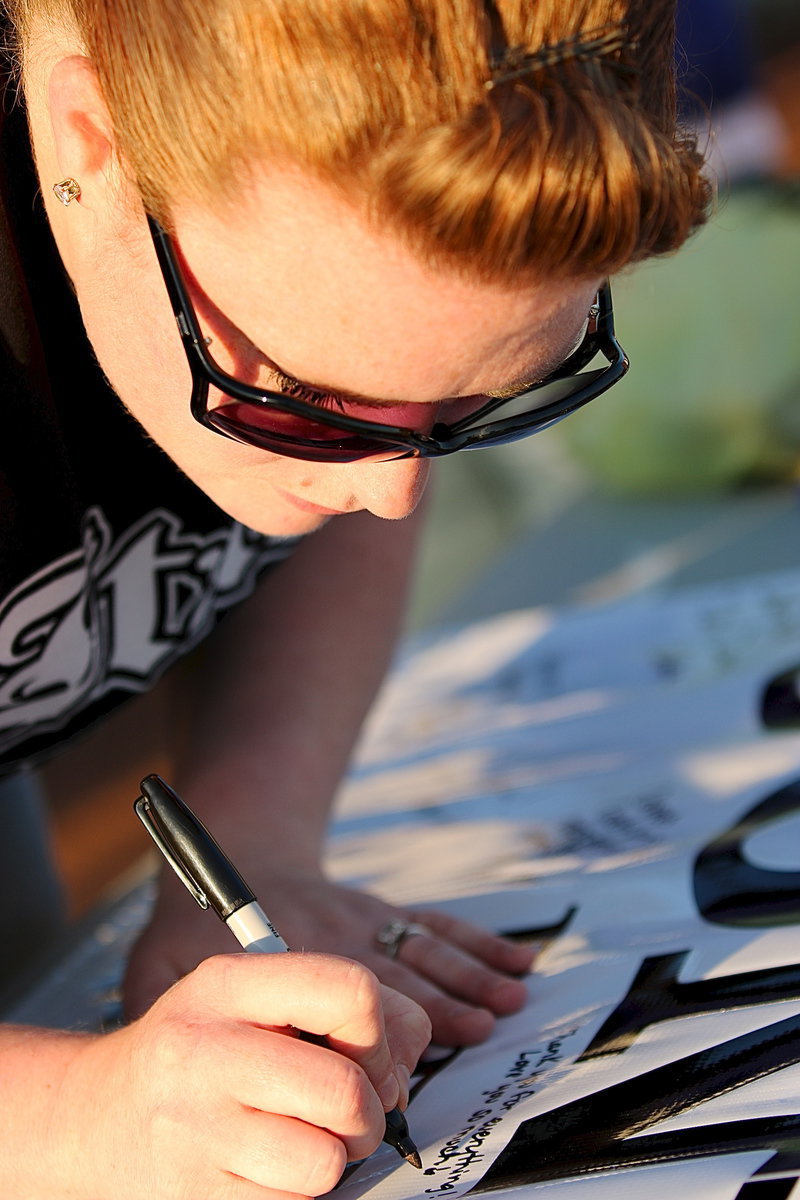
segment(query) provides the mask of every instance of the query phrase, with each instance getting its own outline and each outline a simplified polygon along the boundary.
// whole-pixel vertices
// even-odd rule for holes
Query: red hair
[[[528,273],[557,277],[604,276],[651,255],[674,251],[705,218],[710,196],[696,145],[676,128],[673,53],[674,0],[317,0],[215,0],[212,15],[199,0],[6,0],[19,25],[41,10],[68,11],[95,66],[117,131],[120,153],[143,194],[146,207],[166,223],[174,200],[211,204],[234,199],[253,164],[271,160],[295,163],[368,208],[378,223],[395,231],[422,257],[486,280],[511,283]]]

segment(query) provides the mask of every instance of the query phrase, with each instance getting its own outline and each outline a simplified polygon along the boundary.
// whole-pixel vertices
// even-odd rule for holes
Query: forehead
[[[517,287],[488,284],[434,268],[415,257],[391,231],[374,228],[363,211],[295,168],[261,173],[233,212],[181,207],[174,215],[177,238],[198,287],[225,317],[286,372],[387,399],[428,399],[480,390],[480,385],[495,387],[524,366],[532,367],[568,342],[596,290],[597,280],[554,281],[529,279]]]

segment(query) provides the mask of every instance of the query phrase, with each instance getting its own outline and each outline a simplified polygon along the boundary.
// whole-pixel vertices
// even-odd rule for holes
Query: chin
[[[280,538],[293,538],[311,533],[327,524],[331,517],[327,515],[301,511],[276,499],[273,493],[260,499],[251,495],[244,497],[237,491],[232,497],[225,488],[225,495],[216,495],[209,491],[210,498],[225,512],[236,521],[260,534]]]
[[[241,519],[241,523],[258,532],[272,537],[289,539],[310,534],[320,529],[327,524],[332,518],[328,516],[313,517],[307,516],[302,519],[296,519],[262,521],[256,520],[249,521]]]

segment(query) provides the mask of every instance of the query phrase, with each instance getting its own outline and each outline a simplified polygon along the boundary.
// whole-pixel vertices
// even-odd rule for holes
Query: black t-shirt
[[[205,496],[144,433],[110,389],[91,351],[73,293],[50,232],[32,164],[24,111],[7,97],[0,125],[0,774],[42,756],[131,696],[149,688],[171,664],[204,639],[228,608],[250,593],[264,568],[287,556],[295,542],[266,538],[233,521]]]

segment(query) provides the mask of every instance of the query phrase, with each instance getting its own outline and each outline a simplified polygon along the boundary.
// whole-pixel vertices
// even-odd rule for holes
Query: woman
[[[4,463],[3,751],[8,771],[35,760],[157,677],[231,611],[209,641],[178,787],[220,836],[291,944],[353,956],[396,990],[380,992],[365,968],[317,954],[274,963],[213,956],[230,949],[223,928],[198,919],[178,886],[164,879],[152,921],[133,954],[126,986],[131,1025],[100,1039],[12,1029],[4,1032],[6,1196],[255,1196],[280,1190],[309,1196],[333,1185],[345,1160],[377,1144],[383,1109],[405,1100],[408,1073],[427,1038],[426,1009],[437,1042],[468,1045],[523,1003],[528,953],[466,923],[397,909],[327,882],[319,866],[329,804],[388,659],[401,610],[430,457],[531,433],[612,385],[627,366],[611,332],[607,276],[631,263],[677,248],[703,218],[707,197],[696,152],[675,134],[669,0],[424,0],[291,0],[225,0],[207,20],[198,0],[17,0],[7,3],[18,50],[22,99],[5,120],[8,463]],[[289,1024],[328,1034],[340,1055],[280,1035]],[[320,1107],[318,1079],[327,1071],[332,1099]],[[33,198],[38,180],[54,244]],[[559,371],[558,396],[538,385]],[[25,168],[28,129],[37,176]]]

